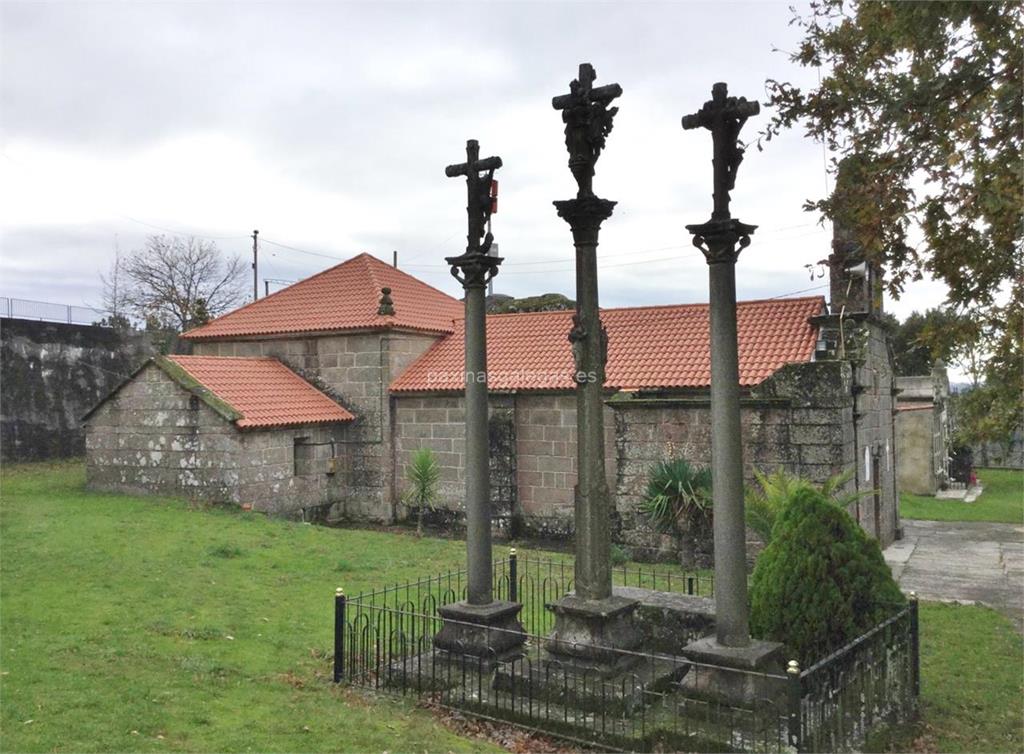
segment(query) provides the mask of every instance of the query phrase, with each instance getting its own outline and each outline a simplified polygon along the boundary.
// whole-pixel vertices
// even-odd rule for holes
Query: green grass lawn
[[[85,492],[81,463],[9,466],[0,478],[0,744],[2,751],[463,751],[496,750],[485,741],[461,739],[411,703],[365,696],[330,684],[333,591],[340,584],[350,593],[462,565],[464,543],[399,534],[323,528],[268,519],[255,514],[197,507],[175,500]],[[1021,642],[1006,620],[986,608],[924,605],[921,611],[923,681],[926,721],[923,731],[947,751],[1021,750]]]
[[[363,697],[330,684],[333,592],[341,584],[350,592],[460,565],[464,554],[460,542],[360,531],[329,529],[218,510],[192,509],[183,501],[146,499],[85,492],[82,464],[16,466],[4,472],[0,513],[0,638],[0,746],[5,751],[456,751],[495,750],[484,742],[461,739],[410,704]]]
[[[976,501],[970,504],[954,500],[940,500],[930,497],[901,493],[900,514],[902,518],[944,521],[983,521],[1021,524],[1024,520],[1024,472],[1017,470],[995,469],[980,469],[978,476],[985,490]]]
[[[1024,683],[1021,676],[1024,663],[1024,642],[1009,621],[993,609],[975,606],[924,603],[920,605],[922,722],[886,734],[868,750],[963,752],[1024,752]]]

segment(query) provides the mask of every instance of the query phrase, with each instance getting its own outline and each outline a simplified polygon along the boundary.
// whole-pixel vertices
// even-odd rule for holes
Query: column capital
[[[596,246],[601,223],[610,217],[617,202],[593,196],[553,202],[559,216],[568,222],[572,231],[575,245],[579,246],[590,245]]]
[[[462,285],[465,291],[477,287],[483,287],[498,274],[498,269],[504,258],[489,255],[481,251],[475,251],[466,253],[456,257],[448,257],[444,260],[451,266],[451,273]]]
[[[758,226],[742,223],[734,218],[722,221],[713,220],[700,224],[686,225],[687,230],[693,235],[692,244],[702,251],[708,264],[735,263],[741,250],[750,245],[751,241],[750,237]]]

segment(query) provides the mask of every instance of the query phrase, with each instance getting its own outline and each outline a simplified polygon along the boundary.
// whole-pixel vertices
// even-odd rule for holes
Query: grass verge
[[[920,608],[922,709],[922,720],[916,724],[885,732],[868,743],[867,751],[1024,752],[1024,686],[1021,669],[1024,662],[1024,645],[1021,637],[1005,617],[987,607],[933,603],[922,603]]]
[[[977,474],[985,489],[973,504],[955,500],[942,500],[931,497],[901,493],[900,514],[902,518],[944,521],[982,521],[1021,524],[1024,520],[1024,471],[1003,469],[980,469]]]
[[[200,509],[176,500],[107,495],[85,491],[82,464],[26,465],[4,470],[0,506],[0,590],[2,597],[0,664],[0,736],[3,751],[457,751],[497,750],[492,744],[457,737],[425,712],[389,699],[367,699],[329,683],[332,640],[332,594],[339,583],[352,591],[460,564],[464,547],[458,542],[370,532],[326,529],[214,509]]]

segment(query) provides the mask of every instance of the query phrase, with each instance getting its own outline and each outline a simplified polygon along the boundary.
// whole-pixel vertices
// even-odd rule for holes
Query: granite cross
[[[492,239],[488,236],[481,247],[480,240],[485,238],[486,226],[492,211],[492,200],[490,192],[494,171],[502,166],[502,158],[495,156],[479,159],[479,143],[475,140],[468,140],[466,147],[467,159],[464,163],[446,166],[445,173],[448,177],[466,176],[467,192],[468,233],[466,254],[481,253],[487,255]],[[486,170],[486,177],[479,175]]]
[[[555,109],[562,111],[562,118],[565,125],[565,140],[570,156],[568,165],[578,184],[578,198],[593,196],[592,181],[594,174],[594,166],[604,146],[606,138],[612,129],[613,119],[619,108],[608,108],[609,103],[623,93],[618,83],[593,88],[596,72],[590,63],[581,63],[578,78],[570,82],[570,93],[553,97],[552,104]]]
[[[490,187],[494,171],[503,165],[500,157],[479,158],[479,143],[469,139],[466,146],[467,162],[446,167],[445,174],[449,177],[466,176],[467,192],[468,231],[466,252],[460,256],[446,258],[452,273],[462,284],[465,292],[465,395],[466,449],[465,453],[467,538],[468,603],[475,605],[487,605],[493,602],[491,575],[492,559],[489,477],[488,416],[488,392],[486,376],[486,316],[485,285],[497,272],[502,259],[487,254],[493,238],[488,231],[482,248],[480,241],[484,235],[491,208]]]
[[[714,202],[712,221],[730,220],[729,204],[730,200],[729,192],[734,188],[736,171],[743,158],[744,150],[738,139],[738,134],[748,117],[759,113],[759,103],[749,101],[742,97],[728,97],[726,83],[713,84],[712,99],[706,102],[698,112],[682,117],[682,127],[687,130],[702,127],[711,131],[713,140]]]

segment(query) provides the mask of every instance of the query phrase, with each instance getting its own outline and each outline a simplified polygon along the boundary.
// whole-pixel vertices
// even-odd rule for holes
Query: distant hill
[[[566,310],[575,308],[575,301],[559,293],[548,293],[541,295],[516,299],[506,295],[496,294],[488,298],[488,312],[496,314],[511,313],[553,311]]]

